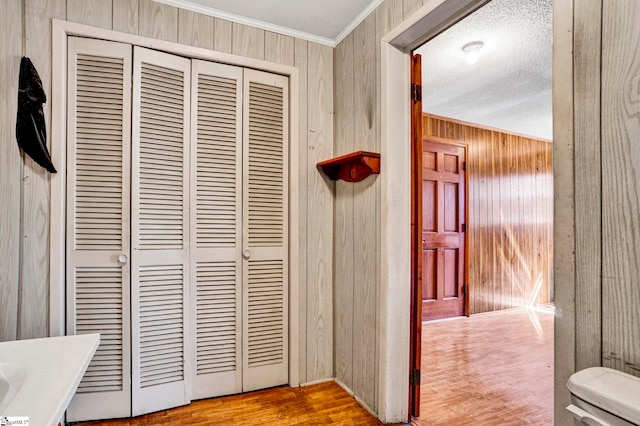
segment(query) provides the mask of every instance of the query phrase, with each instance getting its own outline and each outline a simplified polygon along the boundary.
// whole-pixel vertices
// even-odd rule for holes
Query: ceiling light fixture
[[[480,41],[474,41],[466,44],[462,47],[462,49],[466,56],[465,60],[469,64],[474,64],[478,61],[480,53],[481,48],[483,47],[484,43]]]

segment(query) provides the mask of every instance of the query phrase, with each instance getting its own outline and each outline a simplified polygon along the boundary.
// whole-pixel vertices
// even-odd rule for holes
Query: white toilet
[[[572,402],[567,408],[573,415],[575,419],[575,425],[602,426],[627,426],[640,425],[640,378],[615,370],[603,367],[591,367],[575,373],[570,377],[567,385],[572,395]]]

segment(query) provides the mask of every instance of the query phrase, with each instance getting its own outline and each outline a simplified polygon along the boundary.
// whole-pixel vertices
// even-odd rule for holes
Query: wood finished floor
[[[553,424],[553,314],[513,310],[456,319],[423,323],[421,417],[411,422],[418,426],[456,425],[505,426],[533,425],[542,426]],[[81,424],[88,426],[209,425],[382,425],[334,381],[300,388],[281,387],[246,394],[198,401],[186,406],[134,418]]]
[[[473,317],[423,323],[421,395],[421,416],[412,423],[419,426],[454,425],[510,426],[527,425],[545,426],[553,424],[553,314],[522,310],[510,310],[494,313],[477,315]]]
[[[198,401],[186,406],[129,419],[87,423],[81,426],[136,426],[159,425],[167,426],[190,425],[279,425],[358,425],[366,426],[383,424],[372,416],[334,381],[320,384],[297,388],[280,387],[239,395]]]

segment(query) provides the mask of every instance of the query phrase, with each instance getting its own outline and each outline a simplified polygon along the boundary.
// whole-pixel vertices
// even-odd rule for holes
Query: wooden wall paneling
[[[295,66],[299,71],[299,101],[300,109],[299,113],[298,156],[299,172],[298,176],[300,192],[299,197],[299,247],[304,248],[299,254],[299,326],[299,373],[300,383],[308,383],[307,372],[307,323],[308,249],[309,245],[308,232],[308,159],[309,154],[308,139],[308,52],[307,46],[308,42],[300,39],[295,39],[294,46],[295,50],[294,55]],[[216,29],[219,24],[216,20]]]
[[[522,198],[521,187],[522,164],[521,159],[523,151],[522,140],[519,136],[512,136],[512,151],[511,155],[512,171],[512,216],[511,229],[514,234],[512,250],[512,262],[514,278],[512,289],[512,306],[524,306],[524,288],[525,284],[522,263],[526,255],[523,251],[523,241],[521,209]]]
[[[508,252],[511,271],[511,282],[508,286],[511,296],[510,306],[516,306],[519,300],[519,289],[521,285],[518,268],[519,254],[519,233],[517,228],[518,222],[518,180],[517,143],[517,137],[509,136],[509,155],[508,159],[509,167],[509,179],[510,183],[509,187],[510,193],[509,197],[510,203],[509,209],[510,215],[507,230],[509,237],[509,245]]]
[[[350,389],[354,391],[353,372],[353,349],[354,273],[354,183],[337,180],[336,184],[334,239],[334,346],[335,377]],[[334,130],[334,155],[341,155],[355,151],[354,116],[354,34],[352,31],[334,50],[334,93],[335,99]]]
[[[66,19],[69,21],[76,22],[96,27],[111,29],[112,27],[112,22],[113,4],[112,0],[67,0],[66,5]]]
[[[232,53],[232,45],[233,23],[229,21],[217,18],[215,18],[214,33],[214,50],[215,50],[227,53]]]
[[[497,132],[490,132],[491,160],[492,198],[492,223],[496,224],[491,230],[493,245],[492,249],[493,259],[493,271],[491,287],[492,295],[491,305],[490,306],[491,310],[496,310],[500,309],[501,303],[500,297],[501,291],[501,281],[503,266],[501,259],[501,251],[502,231],[499,226],[502,215],[501,206],[499,202],[500,198],[500,182],[498,178],[500,174],[500,163],[499,159],[500,151],[500,134]]]
[[[500,136],[498,160],[500,164],[499,173],[500,197],[499,201],[500,209],[499,225],[500,233],[499,245],[500,249],[499,261],[501,265],[501,275],[499,280],[500,286],[500,299],[497,308],[502,309],[509,307],[510,299],[508,301],[505,295],[505,283],[510,283],[511,277],[508,244],[509,246],[509,237],[507,231],[510,210],[510,186],[508,181],[509,177],[508,160],[509,151],[508,150],[508,135],[501,134]]]
[[[314,167],[317,162],[333,157],[333,55],[332,48],[309,42],[308,47],[308,151],[307,165],[308,210],[307,325],[307,381],[314,381],[328,378],[333,375],[333,299],[332,292],[333,212],[334,184]]]
[[[376,186],[377,177],[375,175],[353,185],[353,230],[354,236],[353,273],[354,287],[353,306],[353,391],[367,406],[374,408],[376,403],[373,379],[377,373],[375,361],[376,333],[376,285],[378,277],[377,268],[371,266],[378,263],[377,244],[372,244],[376,239],[377,225],[376,221],[377,201]],[[354,150],[377,151],[377,123],[375,82],[376,74],[376,16],[370,15],[354,30],[353,53],[354,64],[353,68],[359,78],[354,79],[353,97],[355,109],[353,114],[354,126]]]
[[[267,31],[265,33],[265,60],[271,62],[287,65],[294,65],[294,38],[289,36],[288,36]]]
[[[500,217],[502,213],[498,202],[500,195],[500,186],[498,178],[500,169],[499,154],[500,134],[497,132],[490,132],[491,158],[492,196],[492,223],[500,224]],[[491,232],[493,244],[492,253],[493,263],[492,298],[490,306],[492,310],[497,310],[500,303],[500,290],[501,286],[500,281],[502,274],[501,253],[499,245],[501,241],[501,229],[497,226],[492,226]]]
[[[493,226],[491,226],[495,214],[494,207],[494,200],[492,190],[492,186],[495,179],[492,170],[494,160],[491,155],[491,151],[493,147],[492,140],[492,136],[494,132],[482,129],[479,132],[477,154],[482,165],[481,173],[483,177],[481,193],[484,203],[480,219],[482,231],[479,235],[480,241],[478,248],[484,252],[485,258],[483,265],[483,289],[485,293],[484,299],[485,303],[477,312],[486,312],[494,310],[494,302],[495,292],[493,287],[495,281],[494,270],[494,266],[496,262],[495,255],[495,245],[493,235]]]
[[[423,6],[423,1],[421,0],[403,0],[403,16],[405,20],[409,17],[415,12]]]
[[[49,231],[49,173],[23,153],[22,182],[22,222],[20,281],[19,320],[17,338],[22,339],[48,337]],[[47,134],[51,135],[51,18],[66,19],[66,4],[64,0],[24,0],[24,26],[25,36],[24,54],[29,57],[40,75],[47,98],[44,108]]]
[[[533,269],[534,253],[531,241],[532,236],[531,231],[531,223],[528,210],[526,206],[529,205],[530,193],[530,178],[533,174],[531,170],[532,162],[531,158],[532,148],[532,141],[528,138],[521,138],[522,146],[523,151],[519,158],[519,166],[520,170],[519,179],[519,184],[520,190],[519,195],[521,200],[519,205],[520,213],[520,227],[521,231],[522,250],[525,256],[521,263],[521,267],[523,279],[523,303],[526,305],[530,300],[535,289],[534,273]]]
[[[0,81],[0,145],[0,217],[0,284],[0,341],[16,340],[18,325],[18,306],[20,259],[20,210],[21,166],[22,160],[15,136],[15,123],[17,111],[18,79],[22,50],[22,5],[20,0],[10,0],[4,3],[3,12],[0,16],[0,49],[2,56],[0,63],[0,74],[4,77]]]
[[[474,257],[475,262],[469,262],[468,271],[468,279],[472,284],[469,289],[469,312],[474,313],[478,304],[482,304],[483,290],[483,282],[481,274],[482,268],[477,258],[483,256],[482,249],[477,245],[480,241],[476,236],[481,230],[479,215],[480,210],[478,206],[479,199],[477,186],[481,175],[482,166],[477,155],[478,149],[478,143],[473,142],[467,145],[467,173],[470,177],[467,189],[469,197],[467,206],[468,212],[467,251],[469,255]],[[466,128],[464,140],[474,141],[474,129]]]
[[[468,208],[475,219],[475,225],[470,232],[474,237],[474,250],[469,254],[473,254],[473,263],[480,265],[475,278],[476,288],[472,312],[486,312],[491,310],[491,290],[489,286],[491,277],[489,275],[491,262],[489,240],[488,236],[490,229],[488,225],[490,216],[488,210],[491,204],[487,191],[488,182],[490,178],[487,171],[489,160],[486,155],[487,144],[487,134],[490,138],[490,133],[481,129],[476,129],[471,132],[472,139],[464,138],[470,141],[467,162],[468,166],[467,173],[472,175],[468,189],[470,198]]]
[[[404,20],[403,11],[403,0],[384,0],[378,7],[375,12],[377,29],[375,39],[379,41],[390,31],[398,25]]]
[[[535,207],[529,211],[530,218],[532,222],[532,228],[533,232],[532,239],[532,253],[533,257],[532,264],[533,275],[532,279],[536,285],[540,282],[541,284],[539,300],[546,294],[545,284],[542,280],[542,271],[540,247],[541,243],[539,240],[540,231],[541,227],[540,222],[541,217],[538,216],[538,211],[537,202],[540,191],[540,186],[538,185],[539,175],[539,170],[538,153],[540,150],[540,143],[533,143],[532,146],[531,158],[532,166],[531,176],[532,184],[532,192],[531,197]]]
[[[206,15],[182,9],[178,9],[178,43],[204,48],[209,49],[213,49],[214,45],[214,18]]]
[[[112,29],[116,31],[124,32],[132,34],[138,34],[138,26],[139,16],[138,9],[139,7],[138,0],[113,0],[113,20]]]
[[[537,240],[536,254],[538,262],[539,273],[543,282],[543,286],[547,288],[547,279],[549,264],[547,260],[550,253],[548,246],[547,223],[545,220],[546,216],[546,195],[544,189],[547,176],[547,165],[545,151],[539,148],[536,153],[536,203],[535,207],[537,224],[537,229],[536,242]]]
[[[232,53],[238,55],[258,59],[265,59],[265,32],[264,30],[236,23],[233,23],[232,48]]]
[[[520,290],[522,285],[521,280],[519,267],[520,247],[520,235],[518,227],[519,223],[518,194],[519,187],[518,150],[518,137],[512,135],[509,139],[510,142],[509,147],[510,152],[509,157],[510,183],[510,214],[511,216],[509,224],[510,241],[509,256],[510,256],[512,280],[511,284],[511,306],[517,306],[520,302]]]
[[[533,169],[535,162],[533,154],[535,148],[536,142],[528,138],[522,138],[524,153],[521,157],[520,192],[521,201],[520,206],[521,225],[523,240],[523,250],[527,257],[521,263],[523,270],[523,275],[526,282],[523,295],[525,304],[529,302],[531,296],[535,290],[536,281],[534,248],[532,239],[534,223],[531,216],[532,196],[535,197],[535,189],[532,184],[535,177]],[[540,296],[539,294],[533,302],[537,302]]]
[[[543,260],[550,265],[551,251],[552,187],[550,178],[551,170],[551,146],[548,142],[509,134],[426,114],[423,119],[424,134],[464,141],[468,144],[468,162],[469,256],[470,314],[478,313],[525,305],[533,290],[534,280],[531,276],[540,274],[546,280],[549,271],[535,265]],[[539,302],[546,303],[549,299],[544,280]],[[539,220],[527,217],[534,211]]]
[[[535,208],[523,206],[523,215],[525,222],[526,242],[530,260],[527,271],[529,282],[529,287],[533,292],[537,283],[538,274],[536,260],[536,251],[534,242],[535,232]],[[525,202],[532,206],[535,199],[535,152],[537,149],[538,142],[532,140],[528,140],[528,152],[526,158],[526,165],[524,194]],[[541,287],[538,295],[533,302],[538,303],[544,293]],[[530,299],[527,296],[527,301]]]
[[[178,8],[164,4],[155,2],[151,0],[139,0],[139,33],[140,35],[157,39],[175,42],[178,42]]]

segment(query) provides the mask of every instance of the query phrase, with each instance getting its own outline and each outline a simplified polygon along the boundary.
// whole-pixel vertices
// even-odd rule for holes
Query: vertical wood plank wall
[[[617,2],[603,0],[602,17],[601,107],[602,227],[602,349],[603,365],[640,376],[640,286],[637,281],[640,274],[640,177],[638,173],[640,166],[640,123],[638,119],[639,101],[638,97],[640,64],[637,60],[640,44],[640,5],[633,1],[626,0]]]
[[[49,99],[45,106],[48,135],[50,131],[51,103],[51,18],[64,19],[89,25],[182,43],[295,66],[300,70],[300,133],[298,137],[300,160],[299,175],[291,178],[300,180],[300,217],[301,249],[309,248],[313,253],[300,253],[301,343],[300,381],[304,383],[333,377],[332,287],[333,251],[333,184],[325,181],[315,169],[315,162],[333,155],[333,55],[332,48],[187,11],[148,0],[5,0],[0,15],[0,42],[2,79],[0,86],[0,224],[0,341],[48,336],[49,234],[49,175],[18,151],[15,139],[15,127],[19,62],[22,55],[29,56],[39,72]]]
[[[335,378],[371,410],[378,412],[378,339],[380,327],[378,310],[380,279],[380,217],[381,203],[380,182],[375,174],[360,182],[354,183],[337,182],[335,188],[334,259],[334,294]],[[359,150],[380,151],[381,71],[380,41],[386,34],[423,5],[423,0],[385,0],[338,45],[334,52],[335,147],[333,152],[336,156]]]
[[[423,134],[464,142],[467,146],[468,202],[469,307],[472,314],[524,306],[535,296],[534,303],[546,303],[550,301],[552,283],[549,278],[552,265],[552,211],[553,189],[551,154],[552,144],[548,142],[477,127],[426,114],[423,117]]]
[[[640,377],[640,289],[637,278],[640,273],[640,177],[637,173],[640,163],[640,146],[638,117],[638,85],[640,32],[637,24],[640,20],[640,8],[635,1],[586,0],[570,2],[554,2],[554,44],[560,52],[554,61],[554,117],[554,182],[556,198],[555,220],[556,256],[555,272],[558,282],[556,329],[555,395],[556,423],[568,423],[569,417],[564,410],[570,396],[565,385],[569,376],[580,369],[600,365],[624,371]]]

